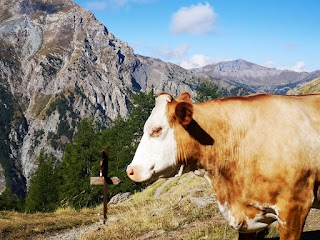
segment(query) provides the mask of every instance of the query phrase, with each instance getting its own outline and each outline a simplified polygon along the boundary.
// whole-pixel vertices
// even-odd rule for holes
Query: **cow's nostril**
[[[134,172],[133,168],[129,168],[127,171],[127,173],[129,176],[133,176],[134,174]]]

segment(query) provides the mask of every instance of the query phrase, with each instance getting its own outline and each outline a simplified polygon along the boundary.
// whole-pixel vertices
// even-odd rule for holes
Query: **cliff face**
[[[153,88],[157,91],[168,91],[174,93],[185,91],[192,91],[190,85],[181,81],[182,77],[174,78],[174,71],[181,71],[187,79],[187,71],[175,65],[155,60],[166,69],[155,69],[142,57],[134,55],[133,50],[126,43],[119,40],[89,12],[81,8],[70,0],[20,0],[15,2],[4,0],[0,0],[0,89],[3,93],[3,97],[0,102],[3,111],[10,115],[8,121],[1,119],[3,123],[2,135],[4,136],[3,143],[7,150],[4,154],[1,164],[5,170],[14,166],[13,175],[7,174],[11,181],[24,186],[35,166],[34,161],[41,149],[54,153],[58,158],[62,156],[63,146],[70,141],[77,124],[83,118],[92,117],[102,126],[108,126],[119,114],[124,118],[128,113],[127,105],[132,91],[147,90]],[[22,189],[15,191],[23,195]]]

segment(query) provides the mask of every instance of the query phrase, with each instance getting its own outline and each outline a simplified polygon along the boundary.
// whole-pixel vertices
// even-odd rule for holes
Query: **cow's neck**
[[[229,120],[230,116],[228,110],[222,111],[220,107],[218,112],[214,110],[215,105],[211,106],[212,112],[208,112],[205,108],[199,108],[195,107],[194,119],[204,132],[210,136],[213,140],[212,144],[208,144],[194,143],[194,147],[199,150],[197,160],[198,168],[206,170],[206,175],[210,180],[213,188],[221,202],[230,201],[231,196],[237,193],[232,193],[225,189],[231,189],[227,186],[233,186],[241,183],[241,174],[234,174],[239,172],[238,165],[237,163],[242,154],[239,150],[240,139],[245,135],[246,130],[243,128],[236,129],[236,125],[231,126],[226,124],[233,120]],[[217,187],[222,184],[226,186],[226,188]],[[231,188],[240,191],[239,188]],[[218,188],[221,192],[216,192]],[[236,180],[235,176],[239,177]]]

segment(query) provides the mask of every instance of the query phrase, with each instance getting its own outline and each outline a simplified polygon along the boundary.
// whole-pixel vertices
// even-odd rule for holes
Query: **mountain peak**
[[[212,70],[220,72],[236,72],[251,71],[255,71],[268,70],[268,68],[252,63],[242,59],[237,59],[235,60],[225,61],[210,65],[208,65],[202,68],[198,68],[205,71],[212,71]]]

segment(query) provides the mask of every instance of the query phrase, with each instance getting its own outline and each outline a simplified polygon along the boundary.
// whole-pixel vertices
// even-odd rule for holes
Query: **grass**
[[[288,92],[290,95],[294,95],[309,94],[320,93],[320,78],[316,78],[309,82],[308,82],[305,84]]]
[[[228,226],[225,224],[219,224],[221,225],[217,225],[214,227],[208,227],[204,229],[196,231],[195,231],[191,234],[187,235],[185,239],[188,240],[201,239],[199,238],[208,239],[238,239],[238,235],[236,231],[232,229],[228,229]]]
[[[93,223],[99,220],[99,216],[97,214],[97,210],[93,209],[84,209],[79,211],[69,208],[64,209],[60,209],[55,212],[51,213],[36,213],[34,214],[20,213],[9,211],[0,211],[0,239],[31,239],[37,236],[45,234],[75,227],[88,224]]]
[[[53,95],[49,95],[39,94],[35,99],[35,103],[32,109],[32,111],[36,117],[40,115],[42,111],[46,108],[52,96]],[[43,119],[43,115],[42,118],[40,119]]]
[[[102,225],[95,231],[88,232],[81,235],[81,240],[102,239],[111,239],[115,240],[120,239],[179,239],[189,240],[198,239],[217,239],[232,240],[237,239],[238,233],[228,226],[220,213],[216,204],[211,203],[199,208],[193,198],[199,198],[211,196],[213,198],[213,191],[204,178],[198,177],[191,173],[174,179],[168,182],[163,179],[159,180],[142,191],[132,195],[129,199],[116,205],[109,205],[108,210],[108,221],[106,225]],[[0,239],[33,239],[37,237],[49,236],[54,233],[98,222],[102,217],[102,205],[97,208],[93,209],[85,209],[77,211],[70,208],[60,209],[53,213],[40,214],[42,213],[31,214],[11,212],[0,212]],[[278,233],[276,227],[270,229],[269,237],[276,237]],[[165,186],[160,190],[160,196],[155,197],[157,191],[161,186]]]
[[[181,177],[173,180],[162,189],[159,198],[154,198],[155,191],[166,181],[159,180],[140,193],[133,195],[129,200],[114,206],[110,206],[108,214],[118,220],[114,223],[110,223],[98,231],[87,234],[81,239],[135,239],[142,236],[150,236],[148,239],[164,239],[168,238],[173,239],[198,239],[201,237],[208,237],[208,234],[219,238],[225,233],[226,239],[237,239],[237,233],[226,225],[215,204],[209,204],[202,208],[198,208],[190,197],[199,197],[212,195],[212,191],[204,178],[197,177],[192,174],[186,174]]]

